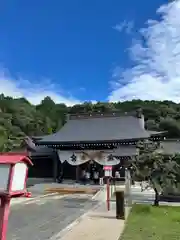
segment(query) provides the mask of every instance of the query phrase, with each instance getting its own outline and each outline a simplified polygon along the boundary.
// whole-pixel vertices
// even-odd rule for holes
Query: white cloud
[[[24,97],[30,102],[35,105],[38,104],[47,96],[51,97],[56,103],[64,103],[69,106],[73,106],[72,105],[81,103],[80,101],[70,96],[66,97],[61,90],[61,92],[57,92],[57,88],[60,89],[60,87],[53,84],[52,81],[46,79],[42,79],[37,83],[33,83],[32,81],[24,79],[18,78],[16,79],[11,77],[9,73],[3,69],[4,70],[0,70],[0,93],[2,93],[6,96],[10,96],[15,98]]]
[[[162,6],[157,10],[157,14],[161,16],[159,21],[152,20],[148,20],[145,28],[139,30],[140,40],[134,40],[132,46],[129,51],[129,56],[134,63],[134,67],[124,70],[119,74],[117,80],[117,73],[115,73],[115,77],[113,89],[109,97],[109,101],[121,101],[134,99],[151,100],[171,100],[176,102],[180,102],[180,0],[178,0]]]
[[[124,20],[122,23],[118,24],[116,24],[113,28],[119,32],[123,32],[124,31],[128,34],[130,34],[132,31],[134,26],[134,22],[132,21],[128,21]]]

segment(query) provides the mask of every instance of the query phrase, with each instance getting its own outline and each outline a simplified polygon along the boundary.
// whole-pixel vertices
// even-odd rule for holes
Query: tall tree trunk
[[[156,188],[154,188],[155,194],[154,206],[159,206],[159,202],[160,198],[159,197],[159,193]]]

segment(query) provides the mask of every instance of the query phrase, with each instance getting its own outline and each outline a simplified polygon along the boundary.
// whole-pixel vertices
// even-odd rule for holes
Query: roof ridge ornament
[[[115,117],[132,116],[137,117],[137,112],[132,111],[130,112],[113,111],[110,112],[102,113],[103,112],[98,112],[82,113],[72,114],[68,114],[68,118],[69,120],[86,119],[97,118],[114,117]]]

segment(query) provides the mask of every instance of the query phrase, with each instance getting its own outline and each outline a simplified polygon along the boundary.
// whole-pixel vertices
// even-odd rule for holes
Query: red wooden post
[[[12,200],[8,197],[1,197],[0,214],[0,240],[6,240],[6,236],[8,225],[8,221],[10,206],[10,200]]]
[[[109,212],[110,208],[110,181],[108,176],[107,181],[107,209]]]

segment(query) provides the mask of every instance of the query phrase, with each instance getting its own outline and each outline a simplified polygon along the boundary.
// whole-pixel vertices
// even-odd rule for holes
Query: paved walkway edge
[[[69,240],[67,239],[73,240],[71,239],[78,240],[85,239],[89,240],[92,239],[99,240],[101,239],[105,240],[110,239],[115,240],[119,240],[123,233],[126,225],[131,208],[126,208],[126,216],[125,220],[118,220],[110,215],[110,218],[105,220],[106,221],[105,225],[104,223],[99,225],[99,223],[97,218],[96,220],[95,218],[96,224],[92,218],[93,217],[92,213],[97,211],[96,210],[104,203],[100,202],[102,203],[97,204],[97,206],[90,210],[85,214],[84,214],[79,218],[71,224],[68,226],[58,234],[53,236],[50,240]],[[105,215],[109,215],[109,213],[114,216],[114,211],[110,211],[112,212],[105,212]],[[88,222],[91,222],[90,228],[90,232],[87,231],[89,226]],[[111,229],[111,231],[109,231],[109,226]],[[81,231],[78,230],[81,229]],[[95,215],[96,217],[96,212]],[[99,226],[97,227],[98,224]]]
[[[92,198],[92,200],[97,200],[98,202],[95,206],[85,213],[78,218],[58,233],[52,236],[49,240],[59,240],[66,236],[67,233],[72,230],[72,232],[74,227],[75,227],[82,222],[85,218],[89,216],[89,214],[95,211],[104,203],[106,199],[104,198],[106,190],[106,186],[105,186],[97,192]],[[121,233],[121,229],[119,229],[119,237],[122,234],[125,225],[123,224],[122,232]],[[123,222],[125,223],[128,217],[130,211],[128,210],[126,214],[126,220]],[[101,197],[101,201],[100,199]],[[117,219],[116,221],[118,221]]]
[[[33,203],[35,201],[39,200],[39,199],[47,197],[52,196],[58,195],[58,193],[46,193],[48,194],[44,194],[36,197],[27,198],[23,197],[18,198],[17,197],[17,201],[15,201],[16,199],[12,199],[11,203],[11,207],[12,206],[19,204],[28,202],[29,203]],[[99,195],[104,191],[104,188],[103,188],[99,190],[96,194],[92,196],[92,200],[96,200]],[[67,196],[67,194],[65,194],[61,197]]]
[[[18,201],[17,202],[13,202],[13,198],[12,197],[11,206],[12,206],[23,203],[28,202],[33,202],[39,199],[51,196],[58,195],[55,193],[51,193],[49,194],[45,194],[40,196],[29,198],[18,198]]]
[[[98,191],[97,192],[93,197],[92,195],[92,200],[96,200],[97,199],[99,195],[102,195],[100,194],[104,192],[104,187],[103,187]]]
[[[49,239],[50,240],[58,240],[60,239],[65,235],[74,227],[78,224],[88,215],[89,215],[89,213],[97,209],[102,203],[103,202],[98,202],[96,205],[85,213],[83,214],[78,218],[67,226],[57,234],[56,234]],[[98,196],[98,194],[104,189],[102,189],[96,193],[92,198],[94,200],[96,199],[94,198]]]

